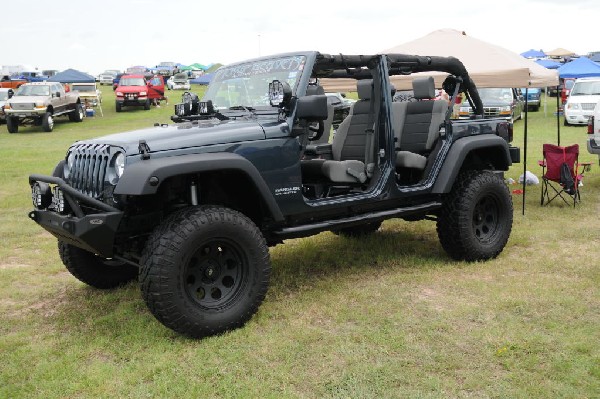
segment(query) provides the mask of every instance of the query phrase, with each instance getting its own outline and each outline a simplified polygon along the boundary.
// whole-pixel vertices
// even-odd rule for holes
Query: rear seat
[[[435,89],[433,77],[415,78],[413,84],[414,97],[420,101],[412,102],[397,102],[392,104],[393,114],[393,121],[396,139],[396,168],[404,168],[424,170],[427,163],[427,156],[439,137],[440,126],[444,121],[448,108],[448,102],[444,100],[432,100],[435,96]]]

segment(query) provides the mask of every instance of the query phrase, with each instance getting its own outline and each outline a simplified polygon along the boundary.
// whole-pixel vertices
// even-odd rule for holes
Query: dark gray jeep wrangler
[[[242,326],[256,311],[267,293],[271,268],[268,247],[289,239],[330,231],[346,237],[374,233],[386,218],[435,219],[441,244],[453,259],[472,261],[494,258],[503,250],[512,228],[512,200],[501,173],[519,159],[519,149],[511,146],[512,124],[498,119],[483,119],[482,105],[475,86],[461,62],[454,58],[401,55],[326,55],[314,51],[262,57],[218,69],[202,101],[188,92],[172,118],[175,123],[73,143],[51,176],[31,175],[29,179],[35,209],[28,216],[58,238],[59,255],[69,271],[81,281],[98,288],[114,288],[138,277],[144,300],[156,318],[170,329],[198,338]],[[415,102],[393,102],[394,83],[415,72],[440,71],[447,74],[442,87],[453,97],[464,92],[476,113],[472,120],[451,120],[447,101],[434,100],[434,79],[425,73],[412,81]],[[324,87],[338,92],[340,87],[357,89],[359,99],[335,132],[331,132],[332,110],[324,93]]]

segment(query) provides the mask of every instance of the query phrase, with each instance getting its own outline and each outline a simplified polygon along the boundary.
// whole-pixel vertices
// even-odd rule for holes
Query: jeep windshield
[[[14,95],[17,96],[50,96],[50,91],[49,86],[45,85],[22,85],[17,91]]]
[[[306,62],[306,56],[295,55],[273,59],[263,59],[221,68],[216,72],[202,101],[211,101],[216,110],[247,110],[271,108],[268,95],[269,83],[275,80],[288,82],[294,94]]]
[[[143,78],[121,78],[119,85],[124,86],[146,86],[146,83]]]

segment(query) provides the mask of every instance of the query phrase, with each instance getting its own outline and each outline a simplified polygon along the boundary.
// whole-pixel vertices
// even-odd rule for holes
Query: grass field
[[[326,232],[314,237],[287,241],[271,250],[273,269],[271,288],[260,310],[245,327],[217,337],[192,341],[165,328],[148,312],[135,283],[114,291],[97,291],[70,276],[58,258],[55,239],[26,217],[31,207],[27,180],[29,173],[49,173],[73,141],[168,121],[181,92],[169,92],[171,105],[145,111],[141,108],[115,114],[112,90],[104,85],[104,117],[87,118],[81,124],[58,120],[53,133],[44,133],[38,128],[24,128],[17,134],[8,134],[4,124],[0,129],[0,398],[272,397],[358,397],[600,398],[600,223],[600,171],[597,160],[585,151],[586,128],[561,126],[561,144],[580,143],[583,160],[595,162],[582,187],[583,202],[575,209],[557,204],[539,207],[540,186],[528,188],[525,217],[521,215],[522,195],[514,195],[515,220],[509,244],[497,259],[483,263],[453,262],[440,247],[433,222],[387,221],[377,234],[362,240],[345,239]],[[546,111],[530,112],[528,168],[538,176],[542,142],[556,143],[556,124],[552,98]],[[523,121],[515,123],[515,145],[523,146]],[[523,171],[523,164],[516,164],[506,175],[516,180]]]

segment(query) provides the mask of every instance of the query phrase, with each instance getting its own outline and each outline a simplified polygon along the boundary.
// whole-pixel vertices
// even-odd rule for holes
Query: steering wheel
[[[308,127],[309,130],[314,133],[313,135],[309,136],[308,141],[313,141],[317,140],[321,138],[324,132],[324,121],[320,120],[321,121],[318,121],[316,126],[312,124],[309,124]]]

